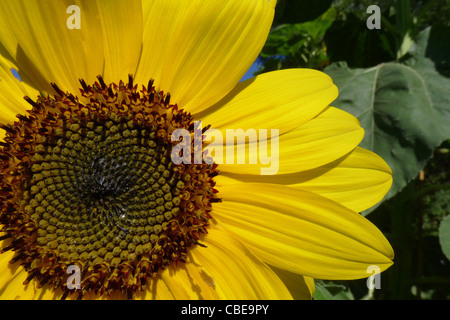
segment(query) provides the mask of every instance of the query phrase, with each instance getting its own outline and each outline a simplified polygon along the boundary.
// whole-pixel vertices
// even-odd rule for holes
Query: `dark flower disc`
[[[89,86],[82,80],[81,98],[63,92],[54,84],[56,96],[38,97],[37,102],[25,97],[32,107],[27,116],[21,114],[13,125],[3,125],[6,135],[0,151],[0,199],[1,203],[0,220],[5,245],[0,251],[14,250],[15,254],[12,263],[19,261],[29,273],[26,283],[35,278],[40,286],[46,285],[64,290],[63,298],[74,291],[67,288],[68,266],[75,265],[81,269],[81,289],[76,291],[80,297],[89,292],[102,295],[118,290],[131,298],[134,292],[145,289],[149,281],[170,264],[184,263],[188,251],[207,231],[212,202],[220,201],[216,196],[213,178],[217,173],[216,166],[204,163],[175,165],[171,159],[171,152],[175,142],[171,141],[172,132],[180,128],[195,132],[192,116],[170,103],[170,95],[155,91],[152,83],[138,91],[130,76],[128,84],[123,83],[106,85],[99,76],[99,81]]]

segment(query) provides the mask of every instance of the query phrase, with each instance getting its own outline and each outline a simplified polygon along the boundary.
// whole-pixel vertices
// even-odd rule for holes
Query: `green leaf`
[[[311,1],[307,0],[278,0],[275,12],[274,24],[276,25],[290,23],[296,23],[310,21],[315,19],[325,12],[332,4],[332,0]]]
[[[442,142],[450,137],[450,79],[443,76],[436,70],[435,63],[429,58],[432,39],[433,29],[429,28],[420,33],[411,47],[407,56],[400,62],[381,63],[374,67],[351,69],[345,62],[333,64],[323,70],[331,76],[339,89],[340,95],[333,105],[354,114],[360,121],[366,133],[361,146],[377,153],[389,164],[393,171],[393,185],[385,199],[391,198],[398,192],[422,170],[428,160],[432,156],[433,152]]]
[[[354,297],[350,290],[349,290],[343,285],[336,284],[332,282],[328,281],[316,280],[315,283],[315,291],[313,297],[316,300],[354,300]]]
[[[333,78],[340,92],[339,97],[333,105],[354,114],[360,121],[366,133],[361,146],[377,153],[389,164],[393,171],[394,180],[393,185],[386,198],[392,197],[417,175],[431,156],[434,149],[444,140],[450,136],[450,80],[440,75],[435,69],[432,61],[426,58],[420,57],[410,59],[403,64],[394,62],[380,64],[375,67],[366,69],[351,69],[344,63],[333,64],[324,71]]]
[[[356,13],[350,12],[345,17],[345,19],[341,17],[335,20],[331,27],[327,31],[324,40],[327,47],[327,51],[331,61],[346,61],[349,66],[354,67],[368,67],[386,61],[394,60],[396,56],[395,41],[395,37],[388,29],[384,28],[380,30],[376,29],[371,30],[367,28],[366,23],[367,15],[360,16]]]
[[[263,60],[264,67],[261,71],[265,72],[282,68],[298,67],[317,68],[323,68],[323,66],[328,64],[328,59],[323,41],[326,31],[332,24],[336,16],[336,10],[331,6],[326,12],[314,20],[302,23],[279,25],[271,30],[260,56]]]
[[[439,231],[439,240],[442,250],[446,257],[450,260],[450,216],[446,216],[440,224]]]
[[[331,7],[319,17],[312,21],[305,22],[300,24],[301,30],[307,32],[313,39],[321,41],[327,30],[333,23],[336,17],[336,10],[332,7]]]
[[[442,41],[442,39],[450,39],[450,27],[448,26],[436,25],[431,28],[427,28],[420,33],[417,38],[417,44],[409,51],[416,56],[424,56],[432,60],[435,65],[438,72],[445,76],[450,77],[450,41]]]

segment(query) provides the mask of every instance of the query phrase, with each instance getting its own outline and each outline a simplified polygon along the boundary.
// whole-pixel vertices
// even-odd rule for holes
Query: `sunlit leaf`
[[[354,297],[350,290],[343,285],[336,284],[330,281],[315,280],[315,291],[313,297],[316,300],[354,300]]]

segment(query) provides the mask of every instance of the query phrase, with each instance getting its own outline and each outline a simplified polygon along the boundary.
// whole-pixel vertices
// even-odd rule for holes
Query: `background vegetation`
[[[260,57],[261,67],[257,73],[292,67],[304,67],[318,69],[330,75],[339,89],[339,98],[332,104],[357,116],[367,133],[360,146],[374,151],[385,159],[393,169],[394,181],[392,188],[380,205],[362,213],[382,230],[393,246],[396,255],[394,265],[380,276],[382,289],[368,290],[365,280],[332,282],[317,280],[315,299],[450,299],[450,57],[450,0],[334,0],[309,1],[303,0],[278,0],[274,25]],[[381,29],[368,29],[366,22],[373,12],[367,10],[370,5],[377,5],[380,9]]]

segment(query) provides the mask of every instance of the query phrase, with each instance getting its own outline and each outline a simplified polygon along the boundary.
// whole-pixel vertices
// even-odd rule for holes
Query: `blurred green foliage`
[[[351,281],[317,281],[315,299],[450,299],[450,35],[450,0],[336,0],[332,1],[278,0],[273,28],[259,59],[263,63],[258,73],[294,67],[314,68],[330,74],[340,91],[339,97],[332,105],[343,109],[358,117],[367,134],[361,145],[381,155],[393,169],[395,183],[386,198],[375,208],[363,213],[379,227],[390,241],[396,254],[393,267],[381,274],[381,289],[367,289],[366,279]],[[373,4],[380,8],[381,29],[369,29],[366,23],[374,11],[367,10]]]

